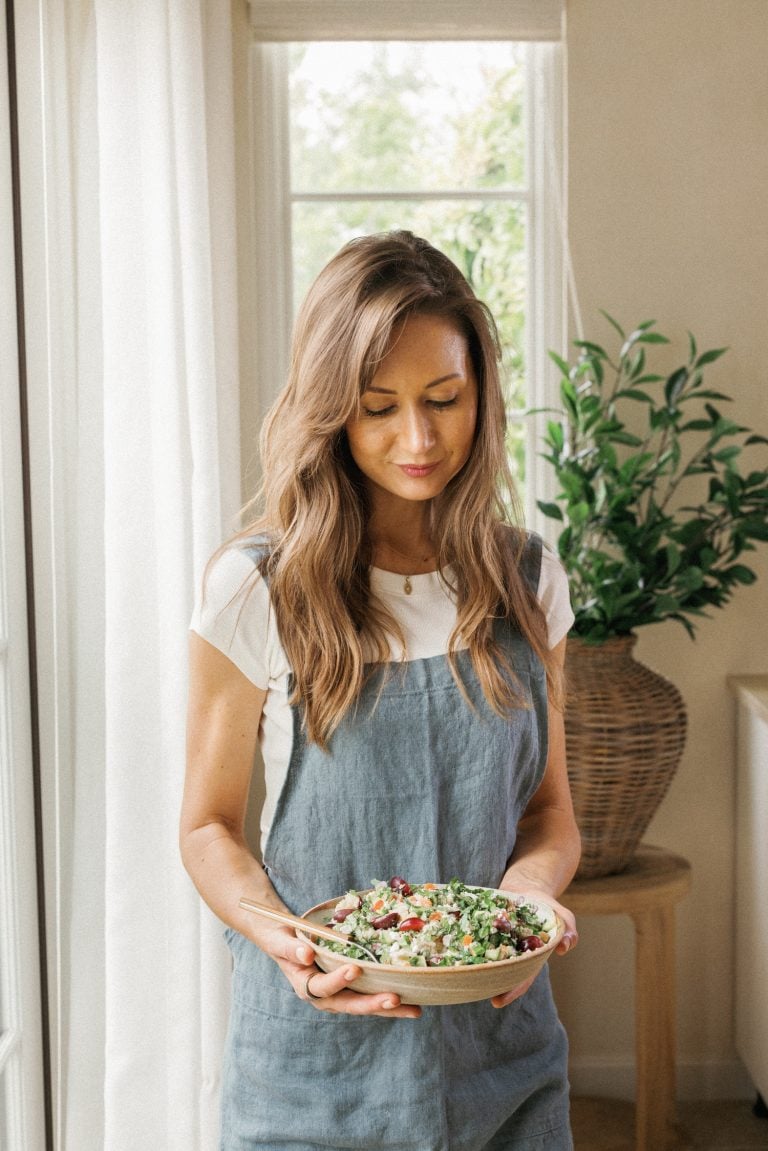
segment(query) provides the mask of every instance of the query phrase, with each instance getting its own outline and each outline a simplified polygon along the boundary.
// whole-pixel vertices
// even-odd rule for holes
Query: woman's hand
[[[270,927],[259,929],[257,945],[276,962],[300,999],[310,1002],[317,1011],[358,1015],[376,1015],[388,1018],[419,1018],[422,1009],[415,1005],[403,1005],[396,994],[387,992],[372,994],[357,993],[348,985],[361,975],[361,969],[352,962],[331,973],[323,973],[314,963],[314,953],[308,945],[298,939],[288,927]]]
[[[527,887],[525,891],[515,890],[515,895],[520,895],[533,902],[541,902],[552,908],[560,917],[565,925],[565,931],[556,948],[554,953],[564,955],[578,944],[578,933],[575,918],[572,912],[557,901],[548,893],[544,891]],[[510,992],[491,998],[491,1004],[497,1008],[501,1008],[506,1006],[522,996],[530,988],[539,972]]]

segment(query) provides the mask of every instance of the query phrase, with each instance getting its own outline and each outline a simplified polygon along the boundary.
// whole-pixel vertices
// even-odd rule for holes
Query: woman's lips
[[[440,463],[434,463],[426,465],[402,464],[397,466],[408,476],[414,478],[420,478],[428,476],[436,470]]]

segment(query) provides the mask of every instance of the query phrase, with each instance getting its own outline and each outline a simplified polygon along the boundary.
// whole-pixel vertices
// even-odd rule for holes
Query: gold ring
[[[313,970],[307,977],[304,983],[303,988],[304,995],[311,1001],[319,1001],[324,997],[313,995],[309,986],[311,980],[317,972]]]

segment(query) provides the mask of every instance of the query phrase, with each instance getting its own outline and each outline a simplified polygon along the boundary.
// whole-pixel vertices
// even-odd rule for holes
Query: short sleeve
[[[256,687],[266,690],[270,680],[270,601],[268,589],[252,558],[238,547],[228,547],[210,565],[200,582],[190,629],[225,654]]]
[[[567,576],[557,556],[545,544],[542,551],[538,593],[538,598],[544,611],[548,628],[549,647],[553,648],[566,636],[574,621],[574,614],[571,606]]]

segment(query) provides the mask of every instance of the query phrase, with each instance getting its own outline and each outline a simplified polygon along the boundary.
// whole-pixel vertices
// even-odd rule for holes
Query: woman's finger
[[[258,931],[252,933],[249,937],[263,951],[277,961],[284,960],[301,967],[305,967],[314,964],[314,951],[307,942],[298,938],[290,928],[272,925],[266,926],[259,925]]]
[[[522,996],[532,986],[538,972],[526,981],[511,991],[494,997],[490,1001],[493,1007],[498,1008],[503,1008]]]
[[[323,973],[316,968],[312,971],[299,974],[292,982],[297,993],[302,998],[306,999],[320,1010],[349,1013],[357,1015],[376,1014],[400,1018],[416,1018],[421,1012],[417,1006],[400,1004],[398,995],[385,992],[372,995],[362,994],[349,990],[349,984],[359,977],[360,969],[352,964],[330,973]]]
[[[579,937],[574,914],[569,909],[556,902],[554,906],[564,923],[565,927],[564,933],[555,949],[556,954],[565,954],[577,945]]]

